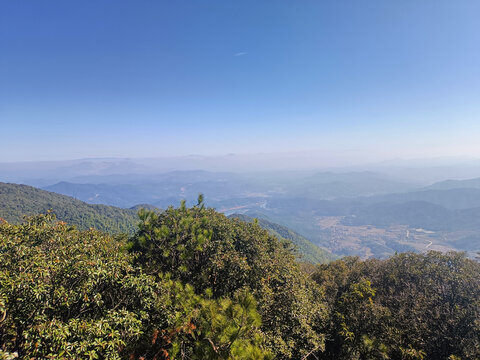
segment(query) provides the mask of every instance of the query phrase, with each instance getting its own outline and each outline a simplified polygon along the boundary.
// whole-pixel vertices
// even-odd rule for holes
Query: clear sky
[[[106,156],[135,157],[195,154],[309,152],[344,152],[368,160],[372,158],[459,155],[480,156],[480,2],[476,0],[445,1],[439,0],[350,0],[284,0],[106,1],[5,0],[0,2],[0,161],[46,160]]]

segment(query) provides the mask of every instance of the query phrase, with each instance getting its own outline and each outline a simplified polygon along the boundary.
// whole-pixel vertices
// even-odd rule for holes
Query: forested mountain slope
[[[323,263],[327,263],[336,257],[329,252],[320,248],[301,235],[285,226],[269,221],[263,218],[257,218],[258,222],[258,225],[267,230],[273,235],[290,241],[295,245],[299,261],[304,262],[308,262],[314,264]],[[229,218],[236,218],[246,222],[253,222],[255,218],[240,214],[234,214],[229,216]]]
[[[24,215],[34,215],[47,212],[49,210],[53,210],[58,219],[66,222],[72,225],[76,225],[80,229],[87,229],[92,227],[110,233],[133,233],[137,222],[137,209],[122,209],[110,206],[102,205],[92,205],[70,197],[38,189],[30,186],[24,185],[5,183],[0,183],[0,217],[10,222],[15,223],[21,222]]]

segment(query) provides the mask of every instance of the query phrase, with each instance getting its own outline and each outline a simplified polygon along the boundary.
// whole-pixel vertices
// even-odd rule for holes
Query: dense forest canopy
[[[54,219],[52,214],[31,217],[17,225],[3,221],[0,225],[0,358],[117,359],[324,359],[480,359],[480,264],[459,253],[398,254],[386,260],[361,261],[357,258],[346,258],[322,265],[301,265],[296,260],[289,243],[280,240],[258,225],[228,218],[203,205],[200,198],[197,206],[170,208],[161,213],[141,209],[139,225],[132,237],[117,237],[95,230],[81,230]]]

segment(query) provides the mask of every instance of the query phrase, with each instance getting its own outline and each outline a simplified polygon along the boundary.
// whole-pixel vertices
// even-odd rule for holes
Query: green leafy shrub
[[[458,359],[480,359],[480,264],[467,258],[461,253],[442,254],[438,252],[430,252],[426,254],[403,253],[383,261],[373,259],[364,261],[354,258],[346,258],[327,265],[320,265],[312,276],[325,290],[329,306],[330,321],[323,331],[327,334],[326,351],[319,357],[326,359],[350,358],[355,359]]]

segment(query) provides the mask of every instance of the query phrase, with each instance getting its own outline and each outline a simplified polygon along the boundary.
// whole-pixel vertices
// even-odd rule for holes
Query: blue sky
[[[364,160],[409,157],[460,155],[480,156],[480,1],[409,0],[251,1],[208,0],[184,1],[69,1],[7,0],[0,2],[0,161],[47,160],[105,156],[134,157],[199,154],[308,152],[313,153],[347,153]]]

